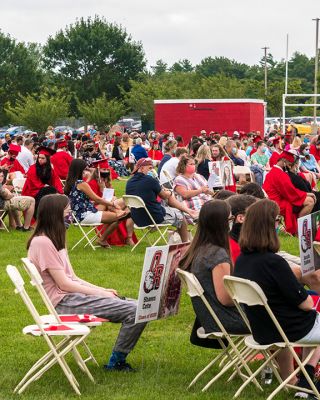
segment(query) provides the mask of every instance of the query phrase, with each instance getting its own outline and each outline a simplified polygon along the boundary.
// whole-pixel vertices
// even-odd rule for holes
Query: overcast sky
[[[154,64],[156,60],[161,58],[170,65],[180,59],[187,58],[195,65],[208,56],[223,56],[250,64],[258,63],[263,54],[262,46],[269,46],[271,52],[277,60],[285,57],[286,36],[289,32],[289,54],[298,51],[313,57],[315,50],[315,23],[312,18],[320,17],[320,0],[140,0],[0,0],[0,29],[20,41],[45,43],[49,35],[53,35],[60,29],[73,22],[78,18],[97,15],[103,16],[109,21],[121,24],[134,39],[142,42],[149,66]]]

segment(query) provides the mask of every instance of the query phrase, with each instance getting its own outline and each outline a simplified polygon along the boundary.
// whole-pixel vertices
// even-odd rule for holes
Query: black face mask
[[[110,173],[109,175],[109,172],[100,172],[100,177],[104,179],[109,177]]]
[[[234,222],[232,228],[230,232],[230,237],[237,242],[238,242],[240,235],[242,224],[240,223],[238,223]]]
[[[86,151],[87,150],[89,152],[93,151],[95,149],[92,147],[87,147]]]

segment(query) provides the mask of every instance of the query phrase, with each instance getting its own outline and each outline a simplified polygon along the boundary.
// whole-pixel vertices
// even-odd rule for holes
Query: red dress
[[[315,158],[317,162],[320,160],[320,150],[317,149],[315,145],[311,145],[310,148],[310,154],[312,154]]]
[[[126,226],[126,220],[120,222],[118,226],[107,238],[107,240],[108,244],[116,246],[122,246],[126,244],[126,239],[128,238],[128,234]],[[88,183],[94,193],[100,197],[102,197],[102,193],[98,184],[97,180],[93,179],[86,183]],[[101,234],[103,234],[105,230],[105,225],[101,225],[97,228]],[[131,239],[135,242],[133,243],[137,243],[137,239],[135,233],[134,232]]]
[[[292,234],[297,234],[297,215],[293,211],[293,206],[301,207],[305,200],[307,193],[300,190],[294,187],[288,175],[278,166],[274,166],[266,176],[263,188],[266,192],[270,200],[275,201],[279,206],[281,215],[284,216],[287,233],[288,232]]]
[[[51,158],[50,160],[55,170],[60,179],[65,180],[67,177],[70,165],[73,159],[73,158],[68,152],[64,151],[57,151]]]
[[[24,196],[28,196],[35,197],[39,191],[41,189],[46,186],[45,185],[39,178],[36,173],[36,164],[35,164],[31,166],[30,167],[26,175],[26,179],[27,178],[21,193]],[[55,187],[58,192],[62,194],[63,192],[63,188],[61,180],[55,172],[53,168],[52,167],[51,174],[51,179],[49,183],[49,185]]]

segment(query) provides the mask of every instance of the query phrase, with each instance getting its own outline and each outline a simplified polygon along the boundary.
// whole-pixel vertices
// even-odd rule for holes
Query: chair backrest
[[[173,182],[174,178],[171,176],[169,172],[163,169],[162,171],[165,176],[166,177],[168,181],[164,183],[168,183],[173,190]]]
[[[16,193],[20,193],[22,190],[26,180],[26,178],[14,178],[12,181],[13,186]]]
[[[16,267],[11,265],[8,265],[6,269],[8,275],[15,287],[15,293],[19,294],[21,297],[36,324],[37,324],[42,333],[44,333],[40,316],[32,301],[26,291],[24,285],[24,281],[21,275]]]
[[[252,176],[252,170],[251,172],[250,167],[246,166],[234,166],[233,169],[234,174],[249,174],[251,178]]]
[[[224,276],[224,284],[229,294],[232,298],[240,313],[241,308],[240,304],[244,304],[248,306],[263,306],[277,329],[280,335],[285,343],[289,344],[290,342],[287,337],[274,314],[268,304],[268,300],[260,286],[255,282],[245,279],[232,276]],[[247,317],[245,321],[248,321]],[[243,312],[242,310],[241,316]]]
[[[186,286],[187,288],[187,292],[190,297],[200,297],[213,319],[222,333],[223,333],[229,342],[231,339],[220,320],[214,311],[204,295],[204,290],[195,275],[189,272],[183,270],[178,267],[176,271],[179,277]]]
[[[127,207],[129,207],[129,209],[133,208],[137,208],[138,209],[143,208],[147,214],[150,219],[152,223],[153,224],[149,224],[152,225],[158,229],[157,225],[149,211],[146,206],[143,200],[143,199],[138,196],[130,195],[123,195],[123,199]]]
[[[61,322],[60,318],[53,305],[43,286],[43,280],[38,270],[34,264],[27,258],[22,258],[23,265],[31,280],[30,281],[31,285],[35,286],[43,301],[50,314],[54,316],[57,322]]]

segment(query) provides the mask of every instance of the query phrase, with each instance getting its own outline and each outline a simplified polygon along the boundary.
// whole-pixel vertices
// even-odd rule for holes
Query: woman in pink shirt
[[[70,263],[66,247],[66,229],[65,225],[70,218],[71,210],[68,197],[64,195],[54,194],[43,197],[39,204],[37,219],[37,225],[27,245],[28,251],[28,257],[36,266],[42,277],[44,287],[56,309],[59,314],[91,314],[116,322],[122,323],[116,343],[109,361],[105,366],[106,370],[133,371],[132,367],[126,361],[126,357],[134,347],[145,327],[144,323],[135,324],[136,302],[119,296],[116,290],[99,287],[81,279],[76,275]]]

